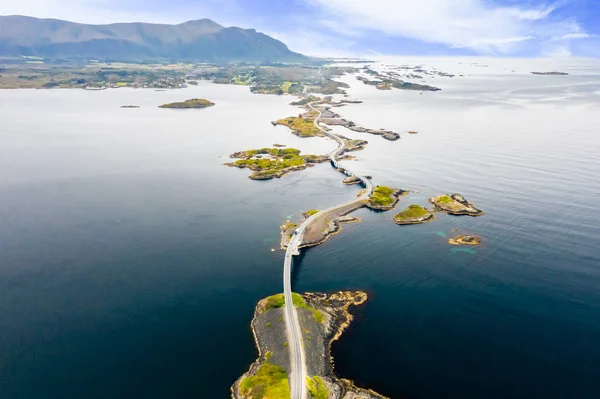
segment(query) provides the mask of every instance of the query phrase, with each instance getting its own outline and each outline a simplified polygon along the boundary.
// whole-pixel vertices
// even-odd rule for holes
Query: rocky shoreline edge
[[[314,293],[294,294],[294,301],[303,333],[307,372],[308,377],[306,383],[310,396],[331,399],[388,399],[374,391],[357,387],[351,380],[338,378],[333,371],[333,359],[331,355],[331,344],[341,336],[354,318],[348,309],[352,306],[358,306],[367,301],[367,293],[360,291],[341,291],[332,294]],[[277,393],[284,397],[289,390],[290,361],[287,340],[283,302],[280,298],[284,294],[280,294],[260,300],[257,305],[250,325],[258,352],[258,358],[250,367],[231,387],[231,399],[252,399],[265,397]]]
[[[436,210],[447,212],[448,214],[455,215],[482,216],[484,212],[476,207],[465,199],[461,194],[453,193],[429,198],[429,202],[436,206]]]

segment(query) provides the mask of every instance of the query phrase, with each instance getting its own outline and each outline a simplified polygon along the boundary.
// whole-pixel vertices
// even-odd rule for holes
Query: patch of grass
[[[284,342],[283,346],[286,347],[288,347],[288,342]]]
[[[295,307],[303,308],[309,310],[313,313],[315,319],[318,323],[322,323],[324,319],[324,315],[319,310],[309,307],[304,299],[301,295],[296,293],[292,293],[292,302]],[[277,294],[266,298],[266,304],[263,310],[265,312],[272,309],[276,308],[280,308],[285,306],[285,301],[284,294]],[[278,321],[282,322],[284,318],[280,317]]]
[[[281,90],[285,93],[289,93],[288,92],[290,88],[294,82],[289,81],[285,81],[281,86]]]
[[[278,120],[277,123],[288,127],[301,137],[307,137],[322,136],[323,134],[314,124],[313,120],[308,118],[298,117],[290,117]]]
[[[312,398],[319,399],[328,399],[329,393],[325,384],[321,377],[317,376],[311,377],[307,377],[306,382],[309,393]]]
[[[268,351],[265,356],[266,361],[269,362],[273,354],[273,352],[269,351]]]
[[[267,322],[266,325],[266,327],[270,327],[271,326],[271,322]]]
[[[309,210],[305,212],[308,216],[312,216],[319,212],[319,210],[311,209],[313,210]]]
[[[373,190],[373,194],[370,198],[370,203],[374,205],[381,206],[388,206],[393,204],[395,200],[393,196],[395,189],[385,186],[378,186]]]
[[[284,368],[267,362],[261,365],[257,371],[256,375],[245,378],[240,384],[240,390],[241,394],[250,399],[261,399],[265,398],[274,399],[289,399],[291,395],[287,374]]]
[[[420,218],[429,214],[429,212],[420,205],[412,204],[414,205],[409,205],[407,209],[406,209],[394,216],[395,219],[399,220],[403,220]]]
[[[451,198],[451,197],[447,195],[444,195],[437,198],[437,202],[447,204],[453,203],[455,200]]]
[[[117,83],[117,87],[124,87],[128,86],[129,83],[128,82],[120,81],[118,82]]]
[[[278,320],[278,322],[283,322],[283,317],[279,317]]]

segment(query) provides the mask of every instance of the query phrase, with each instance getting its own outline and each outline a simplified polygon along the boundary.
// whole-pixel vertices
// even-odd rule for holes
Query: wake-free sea
[[[197,87],[168,91],[122,89],[101,91],[65,90],[0,90],[0,398],[228,398],[231,385],[257,357],[249,325],[257,300],[282,290],[283,252],[279,250],[279,224],[305,210],[324,208],[354,197],[358,188],[341,185],[342,176],[326,164],[266,182],[249,181],[247,171],[223,167],[233,151],[282,144],[320,155],[336,147],[332,140],[299,138],[269,121],[299,113],[290,96],[253,95],[247,87],[216,85],[204,81]],[[391,222],[392,213],[357,212],[363,223],[348,225],[324,244],[306,251],[295,261],[294,291],[365,290],[369,295],[368,303],[354,310],[355,321],[333,348],[336,374],[392,398],[599,398],[600,392],[600,63],[585,60],[407,59],[385,60],[374,68],[387,69],[399,65],[421,65],[456,74],[456,78],[428,77],[427,82],[442,88],[441,92],[379,91],[345,75],[350,97],[365,101],[338,109],[344,117],[366,127],[419,132],[394,142],[337,128],[341,134],[370,141],[351,167],[374,177],[374,182],[415,191],[398,205],[426,204],[429,196],[458,191],[487,213],[479,219],[438,214],[434,222],[416,226],[397,226]],[[196,97],[207,98],[218,105],[202,110],[158,109],[159,104]],[[477,247],[449,246],[448,237],[462,233],[479,235],[484,243]],[[569,76],[534,76],[529,71],[562,70]],[[120,109],[134,103],[140,109]]]

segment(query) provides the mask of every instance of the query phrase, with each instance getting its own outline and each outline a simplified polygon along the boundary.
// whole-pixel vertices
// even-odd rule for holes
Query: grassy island
[[[180,109],[199,108],[203,108],[210,107],[215,105],[214,103],[205,99],[191,99],[181,102],[175,102],[161,105],[159,108],[169,108]]]
[[[377,210],[388,210],[393,208],[399,200],[398,197],[407,193],[403,190],[395,189],[390,187],[384,186],[377,186],[373,191],[371,197],[367,200],[366,204],[369,208]]]
[[[320,129],[315,126],[313,120],[308,118],[300,117],[287,117],[289,118],[281,119],[277,120],[277,124],[286,126],[291,129],[293,133],[301,137],[307,137],[324,136]]]
[[[408,206],[407,208],[393,217],[393,221],[397,224],[416,224],[428,222],[434,218],[432,214],[425,208],[417,204],[413,204]]]
[[[276,177],[278,178],[294,170],[302,170],[317,163],[326,162],[327,156],[307,155],[300,155],[300,150],[292,148],[261,148],[263,149],[241,151],[230,155],[230,157],[240,159],[234,162],[225,164],[228,166],[243,168],[248,168],[254,172],[249,178],[256,180],[264,180]]]

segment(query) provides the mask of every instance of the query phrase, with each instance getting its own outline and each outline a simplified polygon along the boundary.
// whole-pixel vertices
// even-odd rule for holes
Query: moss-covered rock
[[[424,223],[433,220],[434,218],[433,214],[426,209],[419,205],[414,204],[408,206],[405,210],[395,215],[392,219],[395,223],[399,225],[416,224]]]

